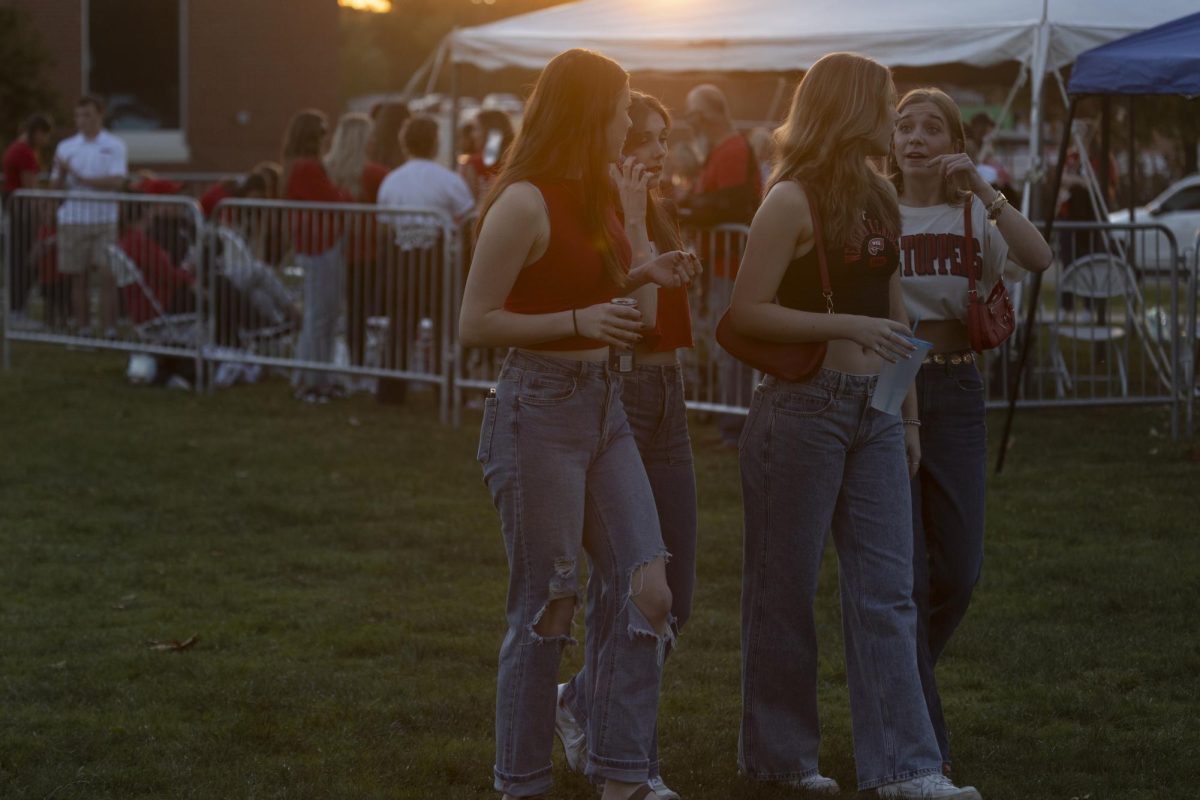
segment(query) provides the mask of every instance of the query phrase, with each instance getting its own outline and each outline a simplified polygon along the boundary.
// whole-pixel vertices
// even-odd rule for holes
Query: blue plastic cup
[[[879,375],[871,403],[871,407],[887,414],[900,415],[902,403],[920,368],[926,355],[932,349],[932,343],[911,336],[903,337],[917,348],[905,359],[901,359],[894,363],[885,361]]]

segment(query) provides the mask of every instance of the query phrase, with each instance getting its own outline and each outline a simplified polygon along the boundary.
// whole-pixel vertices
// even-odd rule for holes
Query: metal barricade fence
[[[192,199],[169,196],[29,189],[12,193],[5,207],[7,234],[4,244],[3,362],[8,367],[10,341],[24,341],[172,356],[187,361],[194,380],[199,374],[203,333],[199,317],[200,295],[192,266],[203,221],[199,207]]]
[[[377,380],[380,395],[403,391],[406,384],[437,387],[440,417],[447,422],[451,406],[452,368],[457,338],[454,281],[462,255],[459,231],[434,211],[339,203],[330,204],[228,198],[215,206],[205,235],[206,273],[210,303],[205,307],[210,362],[253,364],[296,370],[291,377],[301,392],[330,386],[334,374]]]
[[[1039,298],[1028,297],[1033,277],[1011,266],[1005,275],[1017,310],[1018,330],[1001,348],[987,352],[979,368],[984,375],[989,408],[1004,407],[1014,380],[1030,301],[1037,304],[1030,353],[1017,402],[1025,407],[1161,403],[1170,405],[1173,435],[1178,435],[1189,358],[1184,360],[1181,339],[1194,289],[1171,231],[1161,225],[1063,222],[1055,224],[1054,263],[1044,276]]]

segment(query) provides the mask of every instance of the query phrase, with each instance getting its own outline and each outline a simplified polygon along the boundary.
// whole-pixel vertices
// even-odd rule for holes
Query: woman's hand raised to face
[[[626,219],[644,219],[647,211],[647,187],[651,176],[640,162],[630,155],[617,164],[610,165],[610,173],[618,189],[623,211]]]
[[[979,173],[975,164],[966,153],[949,153],[931,157],[927,163],[927,167],[939,169],[943,177],[952,180],[962,191],[970,191],[978,196],[986,203],[992,199],[996,191]]]

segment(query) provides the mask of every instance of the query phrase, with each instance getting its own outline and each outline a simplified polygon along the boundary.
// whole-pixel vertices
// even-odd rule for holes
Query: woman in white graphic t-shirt
[[[919,323],[918,336],[934,344],[917,377],[919,417],[904,422],[920,426],[921,464],[912,483],[914,526],[914,596],[918,609],[918,662],[927,702],[947,774],[951,760],[947,731],[934,675],[935,664],[965,614],[982,566],[986,456],[983,383],[969,341],[966,325],[968,281],[965,254],[970,251],[978,290],[984,297],[1010,262],[1029,271],[1042,271],[1050,266],[1053,254],[1036,228],[981,176],[966,152],[961,112],[950,97],[936,88],[911,90],[900,100],[889,166],[899,196],[902,224],[900,245],[902,290],[909,318]],[[969,198],[974,245],[968,252],[964,238],[964,216]]]

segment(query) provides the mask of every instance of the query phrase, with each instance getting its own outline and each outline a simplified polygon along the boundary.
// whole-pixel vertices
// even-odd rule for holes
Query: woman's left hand
[[[647,211],[647,188],[650,176],[644,166],[631,156],[624,159],[619,163],[611,166],[610,171],[619,193],[623,211],[626,219],[643,220]]]
[[[921,457],[920,432],[919,427],[915,425],[905,424],[905,440],[906,458],[910,479],[914,477],[919,469]]]
[[[966,153],[951,153],[937,156],[929,159],[928,166],[939,168],[943,177],[951,179],[962,189],[971,191],[986,202],[992,197],[996,190],[980,175],[975,164]]]
[[[638,267],[633,271],[641,273],[639,284],[652,283],[664,288],[672,288],[690,285],[695,277],[702,272],[700,261],[693,253],[677,250],[661,254],[656,258]]]

